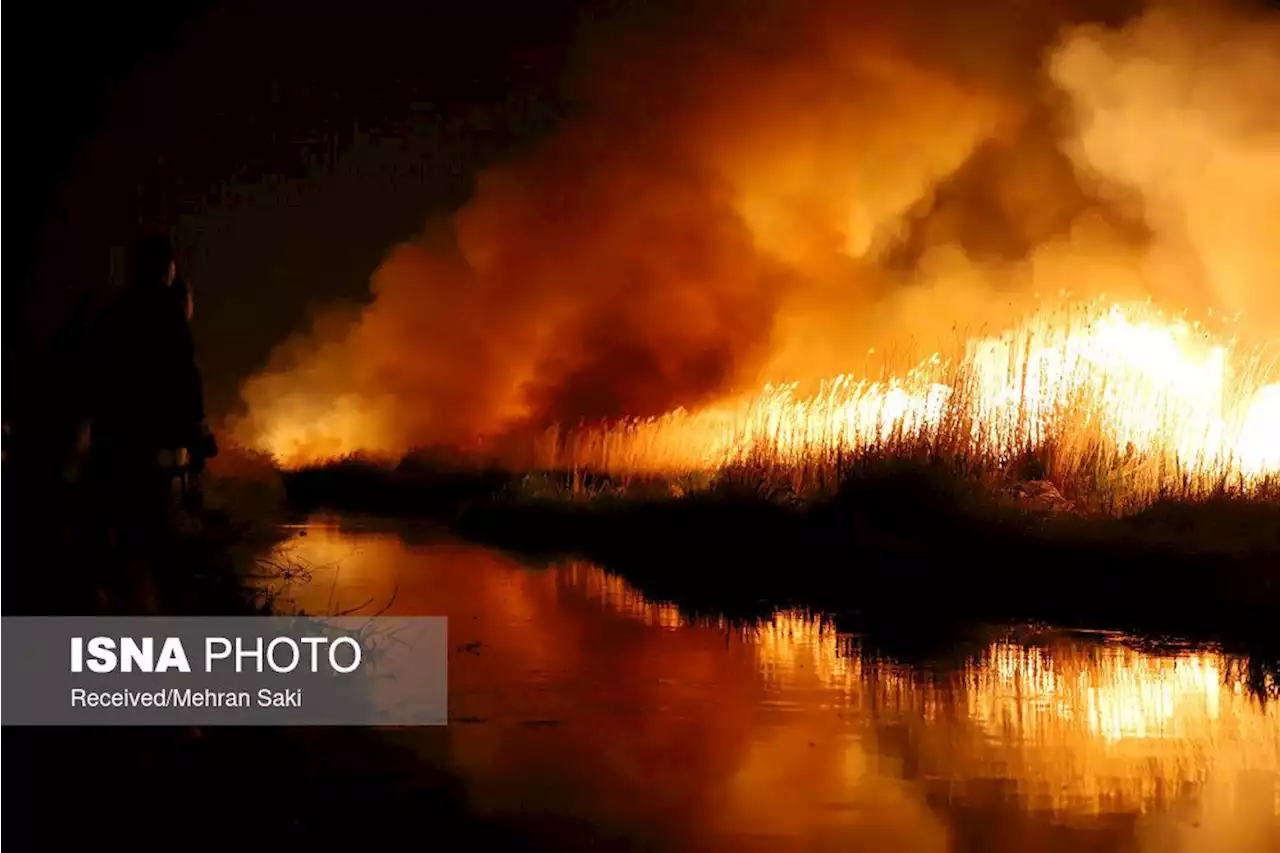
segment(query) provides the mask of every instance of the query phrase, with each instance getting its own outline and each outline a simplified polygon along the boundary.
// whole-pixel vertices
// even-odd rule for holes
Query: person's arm
[[[203,381],[195,349],[194,337],[188,323],[182,322],[180,333],[182,375],[180,380],[182,397],[180,401],[184,414],[184,421],[191,425],[192,437],[188,449],[196,466],[217,453],[216,443],[208,423],[204,404]]]

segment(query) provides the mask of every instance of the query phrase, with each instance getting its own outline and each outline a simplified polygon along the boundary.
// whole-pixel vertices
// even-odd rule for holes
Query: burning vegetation
[[[1259,9],[1184,4],[1101,13],[1086,2],[1035,6],[1004,0],[952,9],[917,3],[760,2],[750,8],[711,0],[669,15],[652,3],[587,29],[570,83],[575,115],[533,150],[480,176],[470,203],[389,254],[372,278],[373,303],[356,316],[323,318],[242,388],[247,411],[234,430],[244,444],[294,467],[354,453],[398,457],[420,447],[442,447],[513,467],[574,467],[643,475],[712,471],[748,464],[799,489],[823,485],[862,453],[945,457],[977,469],[1010,470],[1034,458],[1051,479],[1079,495],[1108,479],[1123,483],[1123,506],[1168,493],[1258,487],[1280,471],[1280,380],[1269,352],[1280,332],[1280,21]]]

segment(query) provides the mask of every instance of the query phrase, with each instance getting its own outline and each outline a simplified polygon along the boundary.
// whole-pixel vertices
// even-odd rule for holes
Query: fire
[[[1000,461],[1050,442],[1108,442],[1126,454],[1166,463],[1181,474],[1202,477],[1230,475],[1254,478],[1280,470],[1280,385],[1261,386],[1254,359],[1232,360],[1231,346],[1215,342],[1197,323],[1163,317],[1149,306],[1112,304],[1040,313],[1007,334],[970,340],[957,363],[936,353],[905,374],[875,383],[846,374],[826,381],[811,397],[796,396],[797,383],[770,385],[752,398],[698,412],[683,412],[572,438],[571,462],[639,472],[721,467],[762,454],[771,461],[791,464],[830,458],[896,442],[941,442]]]
[[[1075,415],[1098,419],[1122,446],[1132,445],[1145,454],[1168,448],[1185,460],[1201,460],[1219,442],[1223,428],[1222,407],[1226,375],[1225,346],[1197,347],[1194,327],[1183,323],[1134,322],[1120,306],[1115,306],[1078,327],[1054,325],[1039,317],[1023,333],[975,343],[970,354],[978,384],[979,421],[989,429],[991,442],[1007,453],[1023,435],[1032,442],[1043,441],[1060,417]]]
[[[1269,106],[1279,98],[1280,18],[1220,4],[1179,3],[1104,10],[1076,4],[981,4],[948,11],[934,4],[761,3],[749,13],[714,0],[697,11],[648,8],[583,27],[562,81],[572,108],[546,126],[476,173],[467,199],[389,249],[369,278],[367,304],[334,306],[281,344],[240,390],[247,414],[234,438],[295,467],[353,453],[396,458],[416,449],[461,448],[512,468],[577,467],[626,474],[711,474],[748,465],[797,490],[832,484],[851,456],[865,452],[953,458],[975,472],[1041,469],[1074,499],[1096,483],[1128,505],[1172,488],[1211,491],[1280,471],[1280,408],[1271,368],[1230,338],[1271,341],[1279,330],[1280,129]],[[864,352],[908,339],[929,341],[922,361],[865,369]],[[1232,317],[1229,334],[1120,300],[1149,298],[1163,307]],[[1022,317],[1044,293],[1111,300]],[[990,325],[931,356],[951,323]]]
[[[943,14],[934,4],[766,3],[744,16],[714,0],[703,14],[658,15],[644,26],[588,27],[566,83],[580,109],[477,175],[470,198],[389,251],[368,281],[371,301],[352,315],[344,305],[287,340],[240,390],[250,418],[236,436],[294,466],[352,452],[397,457],[415,448],[480,444],[509,467],[578,466],[624,473],[707,472],[744,462],[776,472],[799,465],[828,485],[850,455],[866,450],[953,456],[972,470],[1042,467],[1076,493],[1104,478],[1130,496],[1238,483],[1277,470],[1274,375],[1230,337],[1269,342],[1279,329],[1280,127],[1273,121],[1280,39],[1275,17],[1193,3],[1104,17],[1071,5],[1035,10],[998,3]],[[863,369],[866,347],[940,338],[953,323],[990,325],[923,361]],[[1022,317],[1044,293],[1145,300],[1207,319],[1216,311],[1233,318],[1224,336],[1141,304],[1094,304]]]
[[[376,453],[380,448],[379,438],[381,431],[373,413],[348,397],[335,400],[301,400],[284,396],[276,403],[283,416],[270,418],[260,432],[249,442],[251,449],[271,455],[282,467],[293,468],[359,453]]]
[[[829,378],[810,396],[800,396],[795,382],[767,385],[760,392],[693,412],[678,410],[661,417],[547,436],[536,456],[542,466],[588,466],[616,473],[669,473],[715,469],[757,458],[781,465],[830,462],[868,449],[925,444],[979,455],[999,463],[1052,442],[1061,447],[1112,446],[1123,456],[1163,466],[1174,477],[1208,478],[1230,476],[1252,479],[1280,471],[1280,384],[1265,385],[1258,357],[1241,357],[1195,322],[1164,316],[1146,304],[1088,304],[1038,313],[1010,332],[967,340],[959,360],[936,353],[904,373],[875,382],[849,374]],[[299,465],[353,452],[388,452],[372,412],[346,400],[324,409],[313,409],[304,417],[279,417],[256,436],[258,447],[286,464]]]
[[[1249,471],[1280,471],[1280,383],[1263,387],[1256,395],[1246,415],[1237,446],[1237,450],[1242,464]]]

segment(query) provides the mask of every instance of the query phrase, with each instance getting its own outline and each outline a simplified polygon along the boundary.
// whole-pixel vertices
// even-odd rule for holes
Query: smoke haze
[[[248,414],[236,430],[250,444],[287,427],[297,441],[333,449],[400,452],[422,445],[468,445],[475,437],[560,422],[654,415],[778,379],[810,380],[862,368],[869,349],[911,344],[925,356],[960,328],[999,327],[1063,288],[1079,295],[1152,296],[1176,310],[1244,312],[1245,332],[1270,337],[1280,326],[1280,253],[1280,34],[1263,13],[1166,6],[1148,12],[1109,4],[1040,4],[1003,0],[940,9],[924,3],[708,2],[668,14],[654,6],[587,26],[568,85],[576,115],[534,150],[480,176],[472,199],[449,220],[428,222],[420,239],[392,248],[372,278],[370,306],[326,319],[281,348],[270,365],[242,388]]]

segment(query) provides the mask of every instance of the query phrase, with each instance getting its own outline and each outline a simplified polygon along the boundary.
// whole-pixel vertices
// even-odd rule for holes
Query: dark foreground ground
[[[1166,500],[1128,517],[1045,511],[1010,504],[940,468],[912,464],[865,468],[823,500],[803,501],[738,484],[674,496],[670,483],[617,485],[563,474],[514,477],[496,472],[441,472],[403,465],[395,470],[352,462],[294,473],[284,480],[290,504],[309,510],[324,508],[396,516],[433,516],[470,540],[537,557],[577,556],[619,572],[651,598],[673,601],[695,611],[753,614],[785,602],[842,614],[851,631],[902,633],[904,625],[929,626],[931,632],[981,622],[1041,621],[1058,625],[1219,641],[1265,652],[1280,644],[1273,627],[1280,622],[1280,499],[1267,493],[1246,499],[1226,494],[1195,501]]]
[[[210,728],[195,736],[180,729],[43,729],[12,730],[5,746],[5,771],[12,782],[5,795],[6,823],[12,836],[35,839],[55,850],[63,844],[114,844],[137,850],[213,849],[214,844],[237,849],[324,850],[411,841],[433,850],[562,851],[568,849],[611,849],[587,826],[552,815],[480,816],[471,811],[462,783],[433,763],[417,758],[398,733],[353,729]]]
[[[408,838],[438,850],[473,850],[477,846],[508,850],[557,850],[594,844],[588,828],[531,813],[510,821],[477,816],[469,808],[463,786],[438,762],[409,749],[401,732],[352,728],[5,728],[3,757],[6,834],[58,850],[72,844],[114,845],[139,850],[211,849],[216,844],[242,849],[334,849],[337,844],[379,844]],[[143,612],[137,584],[114,573],[110,556],[85,530],[85,520],[66,493],[29,483],[16,471],[3,519],[6,536],[5,615],[135,615]],[[150,565],[154,611],[170,615],[261,615],[270,609],[244,581],[246,567],[279,575],[291,571],[288,565],[246,565],[275,535],[269,525],[248,521],[219,506],[199,516],[177,515],[175,541]],[[12,500],[25,486],[28,501]]]

